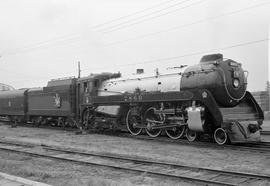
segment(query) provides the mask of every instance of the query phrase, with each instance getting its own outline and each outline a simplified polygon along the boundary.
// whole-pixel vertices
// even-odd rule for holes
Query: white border
[[[33,186],[53,186],[51,185],[50,185],[43,183],[35,181],[30,180],[15,176],[0,172],[0,176],[4,178],[9,180],[18,182],[26,185]],[[1,182],[0,184],[1,186]]]

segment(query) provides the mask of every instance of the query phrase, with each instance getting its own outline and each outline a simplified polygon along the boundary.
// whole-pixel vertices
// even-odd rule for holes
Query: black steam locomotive
[[[169,73],[161,74],[157,71],[153,76],[146,76],[141,69],[130,78],[122,78],[120,73],[109,73],[93,74],[87,77],[58,79],[49,81],[46,87],[0,92],[0,116],[7,117],[13,121],[33,122],[37,125],[52,123],[51,124],[62,126],[75,126],[79,123],[85,128],[95,129],[104,128],[128,130],[133,135],[139,135],[144,129],[151,137],[157,137],[163,130],[171,139],[177,139],[185,135],[190,142],[205,134],[212,136],[219,145],[228,142],[243,142],[260,141],[260,130],[264,117],[261,109],[251,94],[246,90],[247,84],[247,72],[242,69],[241,64],[229,59],[224,60],[222,54],[202,56],[200,63],[189,67],[185,65],[172,69]]]

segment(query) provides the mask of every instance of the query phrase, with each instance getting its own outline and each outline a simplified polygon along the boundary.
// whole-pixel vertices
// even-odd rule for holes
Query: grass
[[[11,173],[14,175],[20,176],[26,178],[40,178],[41,180],[45,180],[48,178],[52,177],[52,174],[49,172],[44,171],[35,169],[32,168],[24,165],[23,163],[24,161],[5,160],[1,160],[0,166],[0,170],[2,171],[7,170],[11,170]]]

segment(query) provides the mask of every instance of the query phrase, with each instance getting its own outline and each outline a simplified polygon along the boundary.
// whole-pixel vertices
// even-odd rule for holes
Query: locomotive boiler
[[[247,90],[247,72],[243,70],[241,64],[230,59],[224,59],[222,54],[204,55],[199,63],[191,66],[182,65],[166,73],[162,74],[157,71],[151,76],[144,74],[141,70],[136,74],[128,78],[123,78],[120,73],[108,73],[94,74],[81,78],[64,78],[49,81],[46,87],[35,89],[25,89],[0,93],[0,116],[6,116],[16,121],[18,118],[25,121],[40,124],[52,123],[63,126],[83,126],[84,128],[95,129],[105,128],[127,130],[133,135],[138,135],[144,131],[151,137],[156,137],[164,132],[172,139],[177,139],[185,136],[190,142],[204,136],[213,137],[218,144],[223,144],[229,142],[243,142],[260,141],[260,130],[264,117],[261,109],[253,97]]]

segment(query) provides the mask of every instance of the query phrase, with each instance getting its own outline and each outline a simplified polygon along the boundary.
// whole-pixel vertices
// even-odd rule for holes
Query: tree
[[[270,90],[270,82],[268,80],[266,83],[266,91],[269,92]]]

